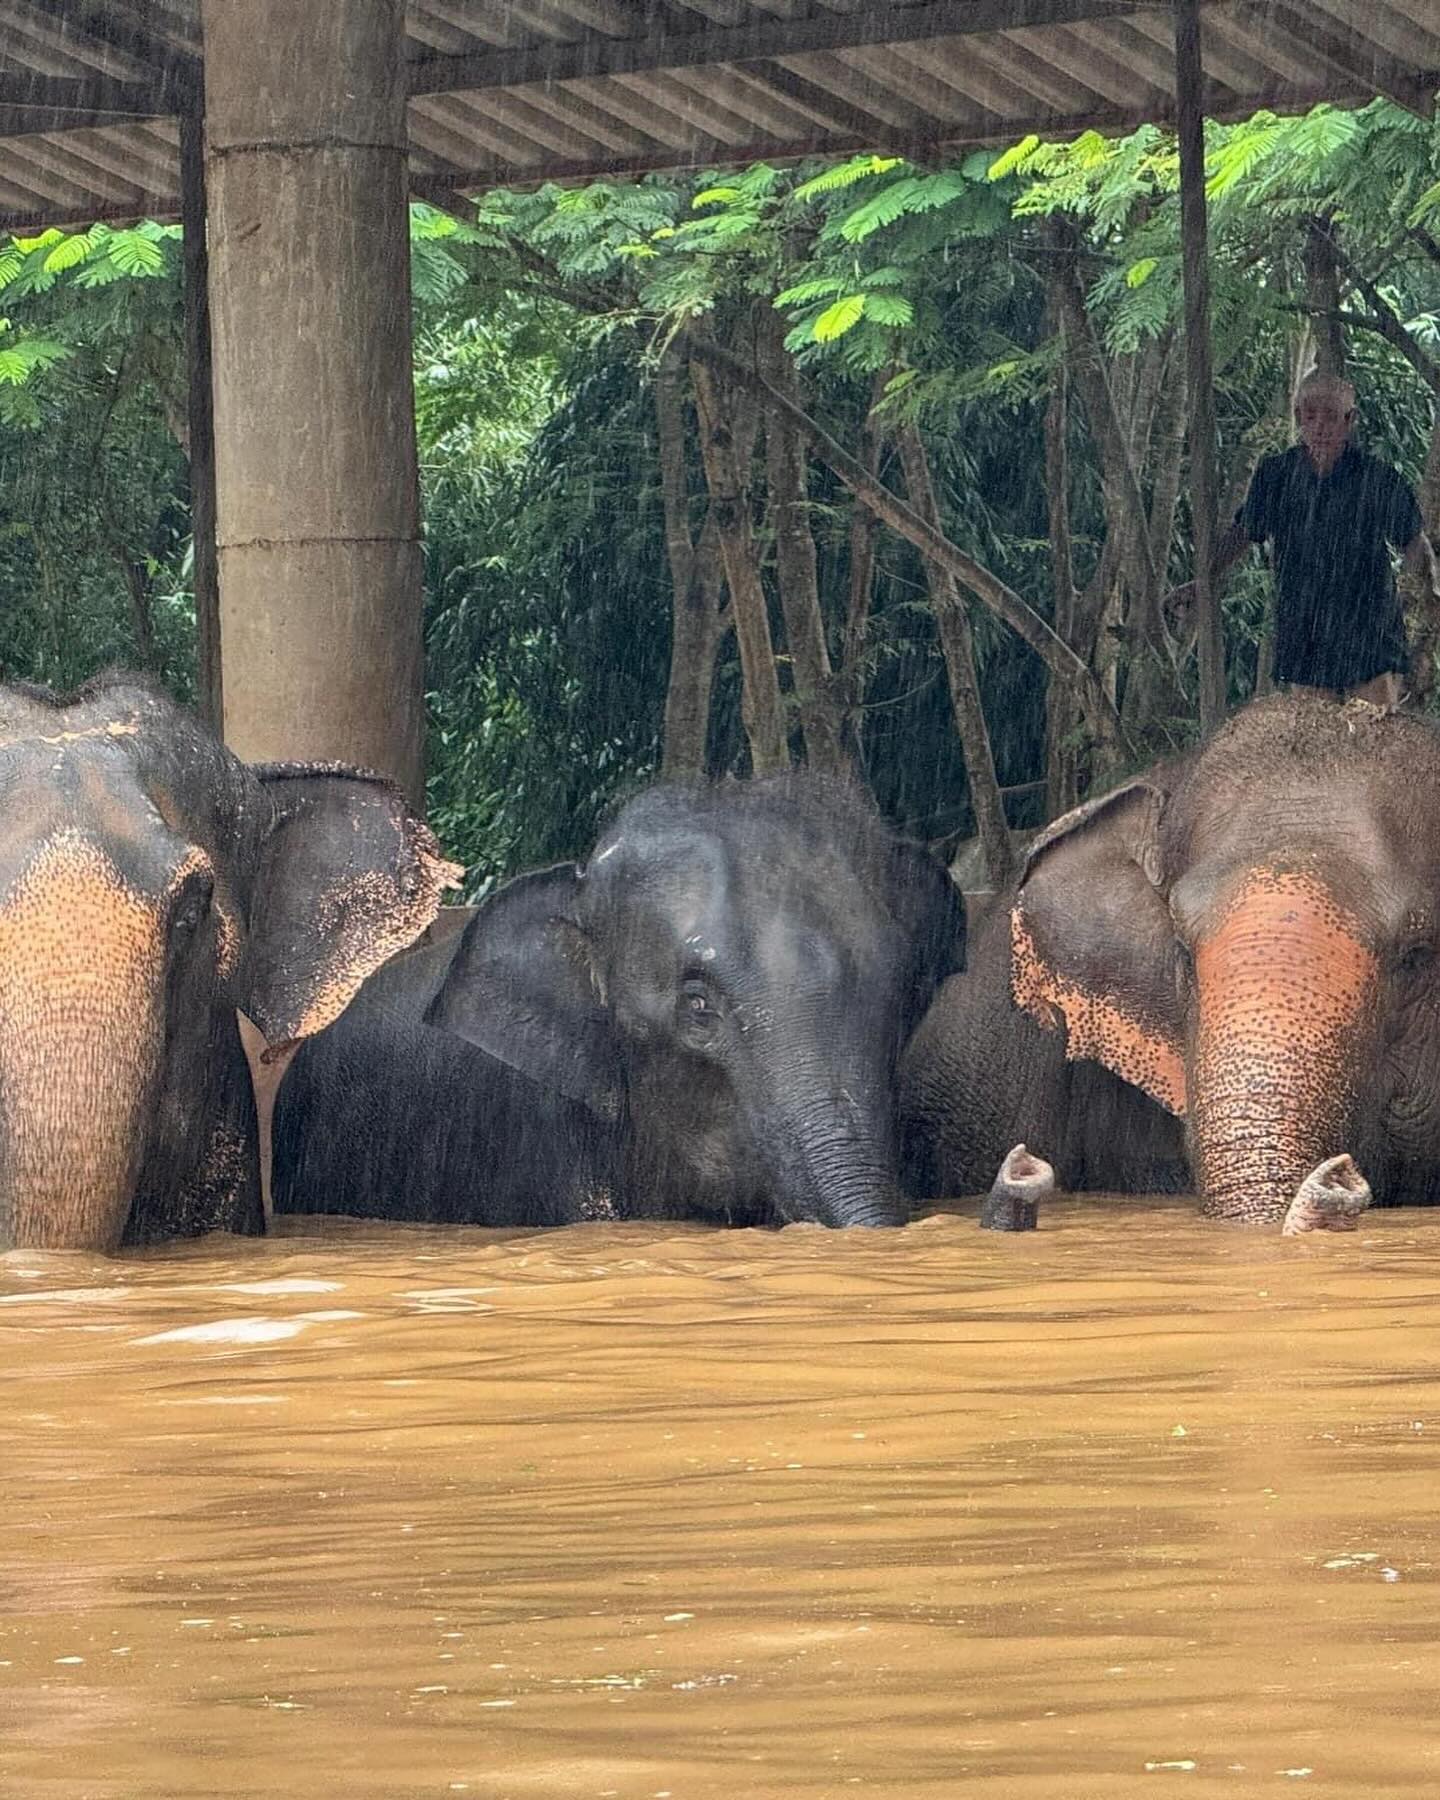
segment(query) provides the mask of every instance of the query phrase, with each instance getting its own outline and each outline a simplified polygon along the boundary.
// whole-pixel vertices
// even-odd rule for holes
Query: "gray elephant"
[[[1440,732],[1421,719],[1304,693],[1253,702],[1202,747],[1081,806],[1045,830],[1030,850],[1017,891],[1000,899],[976,931],[971,974],[947,985],[910,1047],[904,1075],[905,1112],[932,1152],[931,1181],[953,1191],[983,1188],[1017,1138],[1054,1162],[1062,1185],[1154,1190],[1184,1180],[1186,1154],[1206,1214],[1236,1220],[1287,1222],[1287,1229],[1352,1222],[1360,1179],[1348,1165],[1329,1169],[1318,1208],[1310,1173],[1348,1155],[1383,1203],[1429,1202],[1440,1196]]]
[[[254,1096],[235,1014],[243,1009],[275,1050],[320,1031],[337,1016],[365,977],[430,923],[451,870],[391,784],[359,771],[301,764],[246,767],[160,692],[129,678],[103,677],[65,698],[26,685],[0,688],[0,1245],[101,1249],[212,1229],[262,1229]]]
[[[279,1093],[275,1127],[275,1205],[491,1223],[555,1223],[601,1215],[691,1217],[735,1224],[899,1225],[909,1216],[896,1165],[895,1074],[903,1044],[943,978],[964,963],[964,903],[938,863],[893,836],[867,801],[843,783],[792,776],[703,788],[657,787],[624,806],[582,869],[570,863],[515,879],[485,902],[460,939],[401,958],[374,981],[333,1031],[300,1052]]]

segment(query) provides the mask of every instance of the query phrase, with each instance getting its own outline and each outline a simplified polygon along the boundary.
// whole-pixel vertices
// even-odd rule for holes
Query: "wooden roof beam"
[[[186,76],[160,74],[155,80],[143,84],[117,81],[106,77],[86,78],[46,77],[7,73],[0,75],[0,135],[7,136],[68,129],[78,126],[101,126],[121,120],[171,115],[191,108],[199,96],[199,83]]]
[[[886,44],[1127,16],[1155,8],[1155,0],[924,0],[900,7],[876,5],[851,13],[830,13],[807,19],[768,19],[741,25],[676,33],[651,31],[642,36],[550,43],[457,56],[427,56],[411,60],[407,68],[410,95],[514,86],[537,81],[560,82],[731,62],[745,63]]]
[[[31,0],[32,9],[53,21],[63,33],[61,41],[71,40],[75,56],[111,49],[161,75],[199,78],[199,57],[176,46],[161,33],[151,28],[139,14],[113,0]]]
[[[1398,63],[1383,51],[1377,41],[1336,17],[1321,25],[1313,13],[1306,16],[1287,0],[1265,0],[1264,8],[1245,6],[1240,16],[1253,21],[1257,30],[1262,24],[1270,35],[1278,33],[1294,41],[1313,60],[1317,58],[1339,77],[1363,89],[1367,85],[1402,108],[1429,118],[1434,114],[1434,97],[1417,94],[1415,66]]]

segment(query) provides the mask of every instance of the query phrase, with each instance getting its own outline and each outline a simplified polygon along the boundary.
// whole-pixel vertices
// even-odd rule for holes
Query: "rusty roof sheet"
[[[1167,0],[408,0],[406,45],[411,159],[417,193],[441,196],[497,185],[872,149],[914,153],[1085,129],[1121,130],[1174,113],[1173,19]],[[179,207],[178,116],[200,93],[200,0],[0,0],[0,230],[175,214]],[[1440,0],[1204,0],[1207,107],[1217,117],[1302,108],[1321,100],[1359,104],[1379,93],[1429,113],[1440,81]]]

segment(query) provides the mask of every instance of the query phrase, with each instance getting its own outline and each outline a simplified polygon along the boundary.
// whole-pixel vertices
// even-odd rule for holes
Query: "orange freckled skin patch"
[[[165,940],[156,903],[130,890],[107,857],[77,833],[64,831],[49,840],[13,885],[0,912],[0,1125],[3,1129],[0,1215],[8,1213],[9,1235],[15,1245],[107,1249],[117,1246],[125,1225],[142,1138],[142,1113],[160,1053]]]
[[[1185,1116],[1187,1100],[1185,1068],[1180,1048],[1161,1029],[1122,1006],[1114,996],[1085,991],[1054,968],[1036,946],[1020,903],[1011,911],[1012,991],[1016,1002],[1044,1028],[1054,1031],[1064,1019],[1067,1060],[1086,1058],[1098,1061],[1124,1080],[1137,1087],[1177,1117]]]
[[[1251,874],[1196,952],[1195,1136],[1199,1179],[1207,1213],[1263,1221],[1283,1218],[1299,1184],[1320,1160],[1345,1150],[1355,1101],[1355,1078],[1374,1024],[1380,969],[1359,921],[1312,874],[1261,870]]]

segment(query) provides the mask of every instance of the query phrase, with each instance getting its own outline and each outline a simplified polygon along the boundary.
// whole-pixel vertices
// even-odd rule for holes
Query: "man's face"
[[[1354,404],[1342,393],[1322,390],[1303,395],[1296,407],[1296,418],[1301,441],[1319,464],[1333,462],[1344,448],[1354,420]]]

